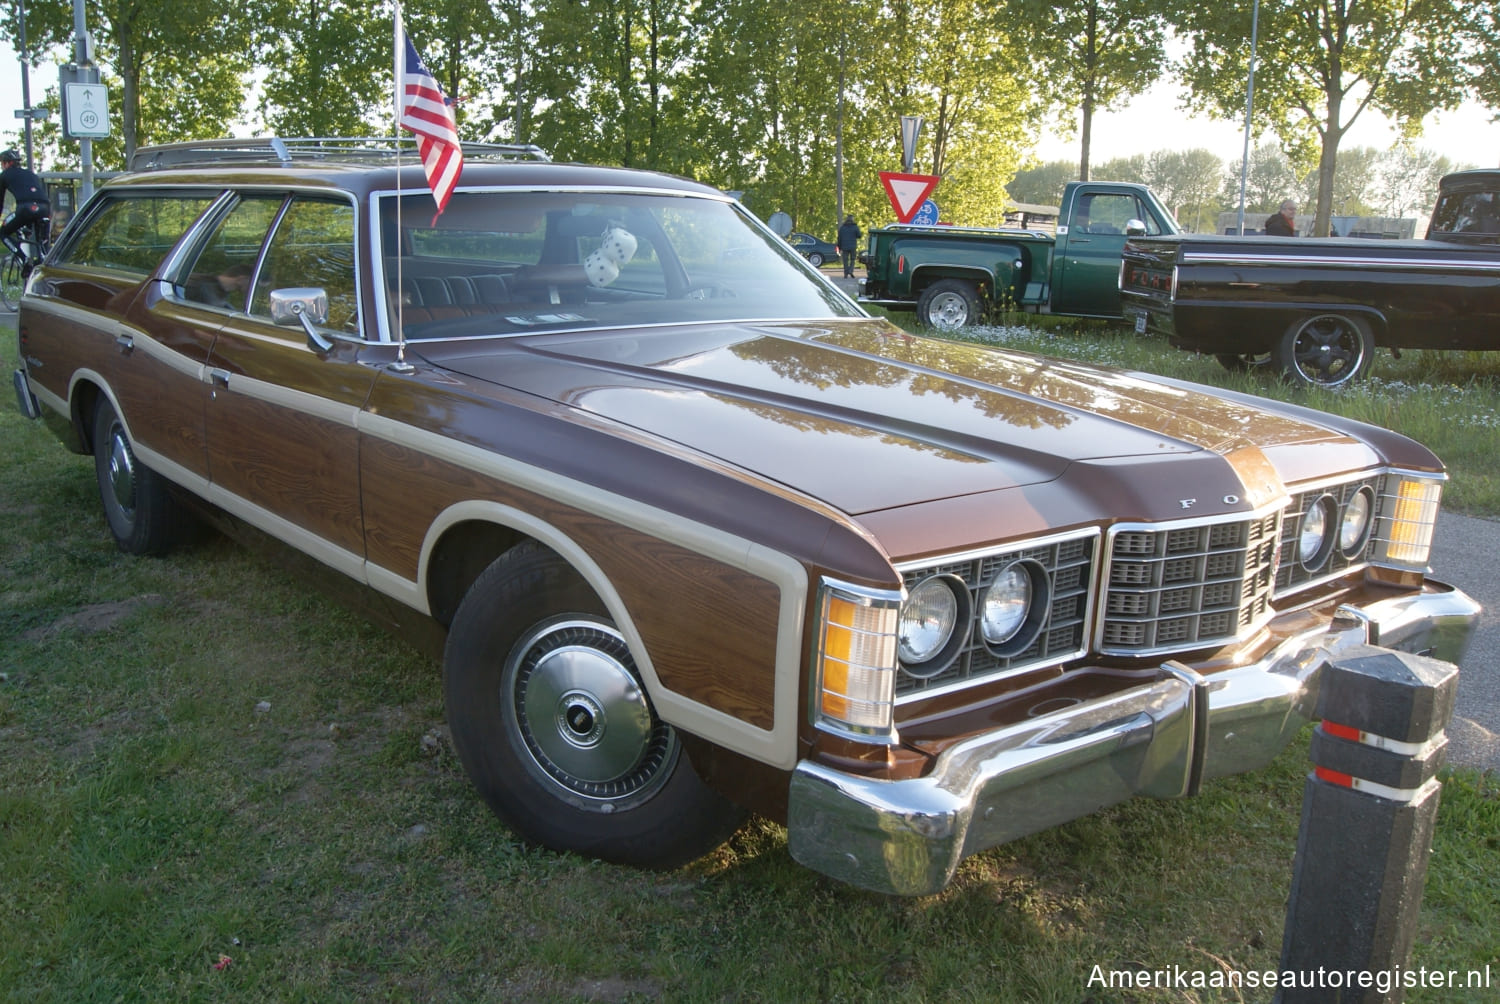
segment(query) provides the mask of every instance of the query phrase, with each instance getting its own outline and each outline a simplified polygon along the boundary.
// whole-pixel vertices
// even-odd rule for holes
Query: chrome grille
[[[1099,630],[1101,651],[1111,654],[1141,655],[1224,643],[1271,616],[1270,600],[1280,535],[1280,512],[1276,511],[1245,519],[1207,524],[1161,526],[1126,525],[1115,528],[1110,534],[1104,608]]]
[[[1285,517],[1281,534],[1283,558],[1277,577],[1275,591],[1278,596],[1345,574],[1352,569],[1365,566],[1369,562],[1374,533],[1357,553],[1346,556],[1335,547],[1327,560],[1319,569],[1309,570],[1297,560],[1297,544],[1302,528],[1302,521],[1309,507],[1324,494],[1331,495],[1338,502],[1339,512],[1361,488],[1368,487],[1374,495],[1377,519],[1382,505],[1382,474],[1374,473],[1365,477],[1342,483],[1301,490],[1293,495]]]
[[[987,678],[1003,676],[1061,662],[1081,656],[1087,649],[1088,620],[1098,558],[1098,532],[1033,542],[1023,547],[957,556],[939,563],[901,568],[905,586],[909,589],[930,575],[954,575],[963,581],[969,592],[971,609],[977,612],[981,591],[1002,571],[1017,560],[1035,561],[1044,570],[1049,589],[1049,601],[1043,626],[1035,640],[1026,650],[1008,657],[998,655],[985,644],[974,622],[964,626],[966,640],[951,664],[941,672],[926,678],[916,678],[904,672],[898,674],[896,689],[897,700],[927,696]]]

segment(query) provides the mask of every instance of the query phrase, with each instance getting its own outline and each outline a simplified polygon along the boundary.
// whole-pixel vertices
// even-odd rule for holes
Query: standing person
[[[47,218],[50,214],[50,203],[46,187],[35,173],[20,165],[19,156],[13,148],[0,152],[0,201],[8,191],[16,202],[14,216],[0,228],[0,237],[8,242],[12,234],[28,224],[33,224],[38,241],[45,243],[47,236]]]
[[[863,232],[856,222],[852,214],[848,214],[843,222],[839,227],[837,233],[837,246],[842,258],[844,278],[854,278],[855,257]]]
[[[1295,222],[1296,204],[1290,200],[1286,200],[1281,203],[1279,212],[1267,219],[1264,231],[1266,235],[1291,237],[1296,236]]]

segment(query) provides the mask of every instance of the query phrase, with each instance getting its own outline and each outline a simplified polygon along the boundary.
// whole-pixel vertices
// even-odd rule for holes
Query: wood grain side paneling
[[[447,507],[478,498],[525,512],[556,529],[586,551],[617,590],[645,644],[659,679],[671,691],[765,729],[772,728],[780,590],[774,583],[608,518],[387,441],[365,436],[361,449],[369,561],[415,581],[426,530]]]

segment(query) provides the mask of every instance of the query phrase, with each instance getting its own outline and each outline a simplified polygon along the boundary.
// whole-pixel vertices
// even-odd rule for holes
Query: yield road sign
[[[909,223],[940,181],[940,177],[935,176],[889,172],[880,172],[880,178],[900,223]]]

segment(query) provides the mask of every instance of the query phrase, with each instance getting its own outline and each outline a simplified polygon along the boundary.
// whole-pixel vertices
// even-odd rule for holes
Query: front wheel
[[[120,550],[135,555],[156,554],[166,551],[175,541],[182,517],[164,479],[139,462],[122,421],[108,400],[101,399],[95,411],[92,429],[92,440],[98,489],[107,524]]]
[[[1319,314],[1298,319],[1288,329],[1272,354],[1273,361],[1289,379],[1306,384],[1333,388],[1346,385],[1362,377],[1370,368],[1374,351],[1374,341],[1369,325],[1361,318],[1339,314]]]
[[[980,315],[980,298],[973,284],[961,280],[945,279],[935,283],[924,290],[918,300],[916,312],[919,323],[941,330],[955,330],[978,322]]]
[[[17,311],[25,284],[26,276],[22,263],[16,255],[8,254],[0,268],[0,300],[7,310]]]
[[[588,584],[553,551],[529,542],[502,555],[475,582],[458,609],[449,633],[444,662],[446,708],[454,745],[470,779],[492,810],[523,838],[540,845],[640,867],[669,868],[694,860],[716,847],[736,829],[744,814],[698,778],[674,729],[657,717],[625,640]]]

